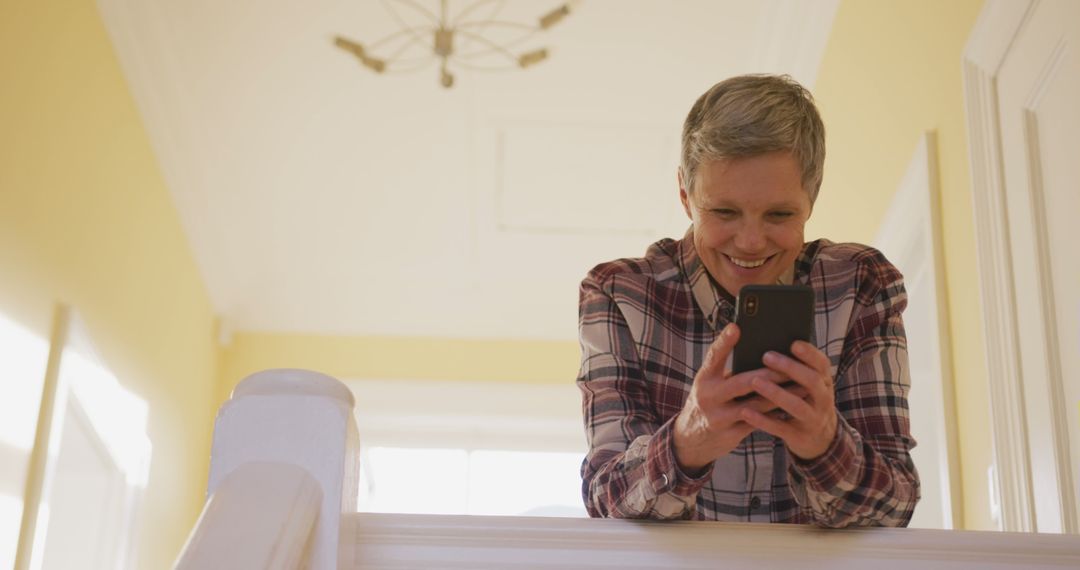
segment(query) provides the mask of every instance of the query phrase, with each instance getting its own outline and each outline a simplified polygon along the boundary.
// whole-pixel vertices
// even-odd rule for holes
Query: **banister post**
[[[294,465],[307,471],[322,488],[322,502],[312,535],[305,567],[314,570],[332,570],[351,567],[354,561],[352,537],[342,537],[348,532],[341,526],[350,520],[341,514],[355,512],[357,504],[359,457],[358,434],[353,414],[354,398],[349,389],[340,381],[321,373],[296,369],[272,369],[252,374],[240,382],[219,412],[215,423],[207,494],[208,498],[233,471],[247,464],[273,462]]]

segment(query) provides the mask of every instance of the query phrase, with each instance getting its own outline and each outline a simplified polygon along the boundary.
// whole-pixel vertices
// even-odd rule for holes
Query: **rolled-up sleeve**
[[[698,493],[711,476],[711,469],[697,477],[690,477],[679,468],[675,459],[672,437],[674,417],[663,423],[658,418],[630,329],[611,293],[610,280],[606,285],[591,275],[581,283],[579,310],[579,337],[582,353],[581,366],[577,382],[582,394],[584,423],[589,449],[582,466],[582,492],[587,512],[595,517],[670,519],[692,518]]]

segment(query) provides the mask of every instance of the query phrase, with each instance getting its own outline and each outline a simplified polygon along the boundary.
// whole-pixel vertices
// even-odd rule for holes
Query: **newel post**
[[[356,511],[358,486],[359,450],[357,430],[353,414],[354,398],[349,389],[340,381],[321,373],[295,369],[273,369],[252,374],[238,384],[228,401],[221,407],[215,423],[207,495],[209,499],[234,471],[246,467],[252,470],[266,464],[284,464],[297,467],[307,472],[321,488],[321,503],[301,567],[316,570],[333,570],[351,567],[353,563],[353,539],[342,526],[351,519],[342,515]]]

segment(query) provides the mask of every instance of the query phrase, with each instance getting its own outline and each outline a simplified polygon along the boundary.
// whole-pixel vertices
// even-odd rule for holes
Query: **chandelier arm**
[[[491,21],[489,22],[473,22],[467,23],[459,27],[457,31],[462,32],[462,28],[469,27],[476,27],[469,24],[476,24],[480,26],[484,26],[490,24],[506,28],[514,28],[524,31],[523,34],[508,41],[499,43],[503,48],[509,49],[519,45],[527,41],[537,35],[542,30],[535,26],[531,26],[514,22]],[[478,57],[491,53],[492,48],[470,51],[463,48],[460,52],[461,57],[465,58]],[[479,35],[482,29],[471,33]]]
[[[513,48],[523,43],[537,35],[538,31],[534,29],[529,33],[501,45],[503,48],[508,49]],[[460,58],[469,59],[483,56],[495,51],[490,48],[485,49],[480,49],[476,51],[467,51],[463,50],[457,54]]]
[[[476,21],[466,22],[457,26],[458,30],[466,28],[494,26],[507,27],[526,30],[533,32],[539,31],[538,26],[525,24],[518,22],[495,20],[487,20],[485,21]]]
[[[402,28],[409,27],[401,16],[393,7],[395,3],[403,5],[410,8],[431,20],[432,24],[439,27],[443,22],[435,14],[413,0],[383,0],[383,5],[391,14]]]
[[[402,62],[427,60],[433,58],[430,54],[422,57],[402,58],[400,56],[417,43],[414,42],[408,42],[399,47],[397,50],[389,54],[385,58],[388,64]]]
[[[486,22],[494,22],[504,8],[507,8],[507,3],[505,0],[501,0],[495,4],[493,9],[487,12],[487,17],[483,19]],[[484,23],[474,31],[482,35],[487,30],[487,26]],[[461,46],[461,51],[464,52],[465,46],[471,46],[472,42],[467,39]],[[460,19],[464,19],[463,15],[462,13],[454,22],[456,27]],[[477,2],[464,12],[467,12],[482,2]]]
[[[437,58],[431,57],[426,58],[412,58],[404,60],[400,60],[392,63],[388,62],[386,70],[387,73],[401,74],[413,72],[431,67],[431,65],[437,61]],[[401,66],[403,62],[411,65]]]
[[[494,18],[502,9],[505,5],[505,0],[478,0],[464,9],[455,16],[451,24],[451,27],[455,28],[459,26],[460,22],[467,16],[482,6],[489,4],[495,4],[495,8],[492,12],[488,14],[487,19],[490,20]]]
[[[505,56],[511,61],[516,63],[518,61],[518,57],[502,46],[481,36],[468,31],[460,29],[456,32],[477,42],[485,44],[491,47],[489,51],[499,53]]]
[[[408,35],[408,41],[404,43],[405,48],[411,46],[417,43],[430,47],[432,46],[428,40],[428,36],[420,32],[430,33],[435,30],[430,27],[414,26],[416,27],[405,28],[383,37],[367,46],[367,50],[373,50],[403,36]]]
[[[450,59],[456,67],[467,69],[471,71],[492,72],[504,72],[518,69],[520,67],[514,63],[509,62],[503,65],[479,65],[451,55]]]
[[[506,4],[505,0],[499,0],[493,5],[493,9],[487,12],[486,17],[482,20],[489,21],[493,21],[500,15]],[[464,16],[479,6],[483,5],[484,0],[475,3],[460,14],[454,21],[455,28],[461,20],[464,20]],[[467,39],[460,47],[464,51],[466,46],[471,46],[472,42]],[[482,34],[486,31],[486,26],[482,25],[475,32]]]

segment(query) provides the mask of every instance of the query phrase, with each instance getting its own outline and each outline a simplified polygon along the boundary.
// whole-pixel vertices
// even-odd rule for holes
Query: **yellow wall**
[[[130,94],[93,1],[53,2],[2,0],[0,4],[0,313],[47,339],[54,302],[69,301],[84,321],[104,361],[127,388],[148,402],[153,461],[139,521],[139,567],[169,568],[200,510],[205,486],[217,384],[217,355],[214,315]],[[2,379],[0,398],[13,392],[13,378]]]
[[[235,335],[222,355],[221,370],[222,402],[238,381],[249,374],[265,368],[294,367],[313,369],[343,379],[360,379],[364,378],[518,382],[523,383],[571,383],[576,376],[579,362],[579,350],[576,342],[552,341],[476,340],[370,337],[345,337],[287,334],[242,333]]]
[[[984,0],[890,0],[886,1],[844,0],[840,5],[814,90],[827,128],[828,152],[823,189],[807,232],[840,240],[871,242],[924,130],[934,129],[938,136],[942,219],[948,303],[961,452],[965,527],[969,529],[996,529],[990,518],[986,474],[992,458],[983,337],[964,115],[960,56]]]

